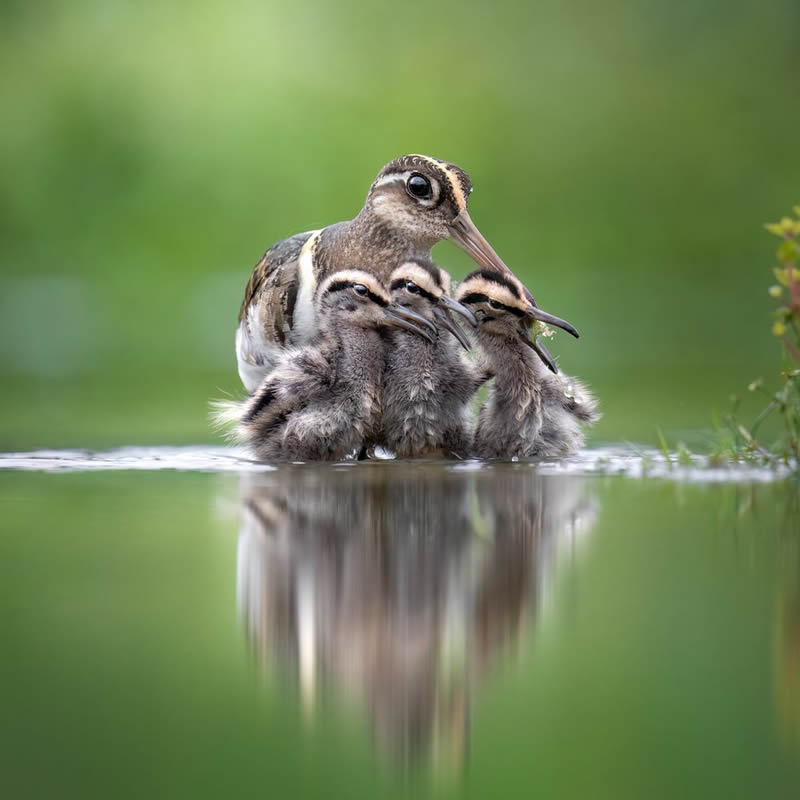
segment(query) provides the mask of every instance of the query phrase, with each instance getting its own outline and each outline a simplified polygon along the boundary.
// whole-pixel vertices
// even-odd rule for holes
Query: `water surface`
[[[261,468],[228,451],[152,451],[109,454],[26,454],[0,459],[0,640],[2,648],[0,772],[13,797],[335,796],[796,797],[800,781],[800,557],[796,486],[763,474],[732,473],[736,481],[700,481],[696,472],[669,471],[650,453],[645,468],[664,477],[633,480],[608,451],[563,465],[386,463]]]

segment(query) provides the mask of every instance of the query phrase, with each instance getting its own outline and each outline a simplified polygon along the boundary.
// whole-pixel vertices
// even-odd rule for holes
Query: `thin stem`
[[[777,401],[773,399],[760,413],[750,428],[750,432],[754,437],[758,428],[761,424],[778,405]]]

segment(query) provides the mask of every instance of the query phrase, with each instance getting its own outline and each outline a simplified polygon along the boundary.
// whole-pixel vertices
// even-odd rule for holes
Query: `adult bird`
[[[422,155],[406,155],[392,161],[381,170],[369,189],[364,206],[354,219],[292,236],[272,245],[257,263],[248,282],[239,315],[236,344],[239,374],[248,393],[255,392],[265,375],[276,365],[284,348],[306,344],[318,330],[314,299],[317,288],[330,274],[345,265],[366,265],[381,282],[387,282],[394,269],[406,262],[420,259],[429,260],[433,245],[444,239],[450,239],[470,255],[480,267],[508,274],[512,273],[471,220],[466,206],[473,184],[465,170],[448,162]],[[555,363],[545,349],[537,345],[539,354],[551,370],[556,371]],[[525,290],[532,306],[536,308],[533,297]],[[568,325],[567,330],[576,335],[575,329]]]

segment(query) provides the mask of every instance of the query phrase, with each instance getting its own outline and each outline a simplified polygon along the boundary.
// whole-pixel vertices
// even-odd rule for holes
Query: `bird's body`
[[[474,454],[481,458],[539,457],[550,458],[569,456],[584,444],[583,424],[594,422],[598,417],[594,398],[580,383],[565,376],[554,375],[546,369],[533,348],[530,329],[536,315],[523,294],[521,285],[507,277],[483,271],[469,275],[459,287],[457,299],[473,311],[478,319],[477,338],[495,378],[487,399],[480,410],[474,438]]]
[[[248,392],[252,393],[280,359],[285,348],[309,343],[319,328],[314,305],[317,289],[331,273],[349,264],[369,265],[369,271],[384,283],[399,265],[409,260],[430,258],[431,247],[448,237],[469,253],[477,264],[511,274],[509,270],[472,222],[467,211],[467,202],[472,186],[469,175],[457,166],[423,155],[408,155],[394,160],[383,168],[371,186],[364,206],[355,218],[314,231],[297,234],[271,246],[256,265],[248,283],[240,310],[236,339],[236,350],[240,377]],[[541,355],[554,369],[553,361],[544,350]]]
[[[355,270],[334,272],[321,286],[317,306],[320,329],[307,345],[286,351],[277,364],[242,408],[239,418],[238,435],[261,460],[340,460],[359,450],[364,442],[375,436],[381,421],[381,385],[384,367],[385,331],[391,325],[413,326],[410,313],[390,307],[389,295],[371,275]]]
[[[441,326],[434,341],[426,340],[409,331],[400,329],[390,332],[386,350],[386,367],[383,380],[383,407],[380,443],[401,458],[442,456],[464,458],[468,456],[471,448],[471,433],[468,414],[469,402],[482,380],[480,370],[461,356],[458,343],[448,334],[448,330],[461,339],[463,333],[448,325],[445,308],[450,309],[470,318],[470,314],[448,297],[449,277],[429,261],[406,262],[392,273],[390,285],[393,302],[411,309]],[[462,343],[468,346],[468,340],[462,337]]]

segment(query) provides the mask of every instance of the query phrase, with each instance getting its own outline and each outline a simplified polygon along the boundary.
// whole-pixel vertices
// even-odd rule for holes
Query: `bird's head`
[[[470,176],[462,168],[442,160],[423,155],[413,154],[399,157],[383,167],[370,188],[364,209],[395,235],[412,242],[420,249],[429,249],[439,241],[449,239],[467,253],[480,268],[507,275],[515,280],[513,273],[478,229],[468,213],[468,200],[473,188]],[[533,295],[523,286],[523,296],[534,304]]]
[[[465,349],[470,349],[470,343],[464,332],[449,318],[448,310],[458,313],[474,327],[478,321],[470,310],[449,296],[450,279],[447,273],[428,260],[417,259],[403,263],[392,272],[389,285],[392,300],[396,305],[413,311],[453,334]]]
[[[323,328],[330,330],[345,327],[349,328],[376,329],[391,327],[400,327],[432,340],[437,328],[432,323],[412,310],[400,307],[393,303],[390,294],[374,275],[359,269],[343,269],[329,276],[319,287],[315,301],[317,314]]]
[[[371,187],[366,202],[366,208],[386,226],[399,235],[412,241],[421,249],[429,249],[439,241],[452,237],[452,224],[460,214],[466,213],[468,197],[472,190],[472,185],[469,175],[459,167],[440,160],[421,155],[406,155],[392,161],[381,170]]]
[[[456,300],[473,312],[477,320],[478,337],[498,337],[508,339],[519,338],[532,348],[536,349],[533,327],[537,321],[560,327],[577,337],[578,333],[572,325],[564,320],[541,310],[527,298],[522,284],[513,276],[486,270],[477,270],[466,277],[460,284],[456,293]]]

